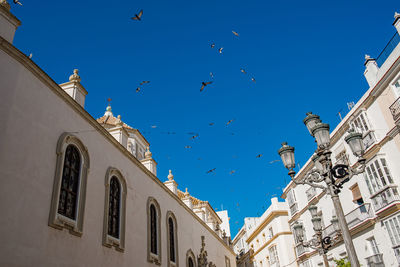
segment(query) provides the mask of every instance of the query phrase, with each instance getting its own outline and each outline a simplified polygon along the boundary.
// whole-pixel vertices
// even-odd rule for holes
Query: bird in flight
[[[141,18],[143,14],[143,10],[140,10],[139,13],[134,15],[135,16],[130,19],[135,20],[141,21]]]
[[[200,92],[204,90],[205,86],[206,86],[212,83],[212,81],[208,81],[210,82],[202,82],[202,86],[201,87]]]
[[[138,92],[142,89],[139,87],[138,87],[136,88],[136,92]]]
[[[149,81],[143,81],[139,84],[141,85],[146,84],[151,82]]]
[[[213,72],[210,72],[210,76],[213,80],[214,76]]]
[[[222,54],[223,47],[219,48],[218,52],[221,54]]]
[[[245,69],[241,68],[240,70],[243,74],[247,74],[246,73]]]
[[[235,173],[237,171],[235,170],[231,170],[230,173],[231,175]]]
[[[261,158],[262,156],[262,154],[259,154],[255,157],[257,158]]]
[[[251,77],[251,82],[252,80],[255,84],[256,82],[256,81],[254,77]]]
[[[281,160],[274,160],[269,162],[271,164],[272,164],[276,162],[279,162]]]
[[[194,135],[190,138],[193,140],[198,137],[200,136],[197,134]]]
[[[216,123],[212,122],[208,124],[210,125],[211,126],[212,126]]]
[[[150,127],[154,129],[158,127],[156,125],[152,125],[152,126]]]
[[[211,169],[206,172],[207,174],[210,173],[214,172],[216,168],[212,168],[214,169]]]
[[[18,4],[18,5],[22,6],[22,3],[18,0],[13,0],[14,4]]]
[[[226,123],[226,127],[227,126],[234,121],[233,120],[232,118],[231,120],[230,120]]]
[[[188,145],[184,147],[186,148],[187,149],[193,148],[192,147]]]
[[[232,32],[235,36],[239,37],[239,34],[235,31],[232,30]]]
[[[215,43],[211,43],[210,47],[213,48],[215,47]]]

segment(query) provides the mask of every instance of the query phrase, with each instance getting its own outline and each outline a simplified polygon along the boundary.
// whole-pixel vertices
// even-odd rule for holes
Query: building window
[[[273,234],[273,229],[271,226],[268,230],[269,235],[269,239],[271,239],[273,237],[274,233]]]
[[[396,97],[400,97],[400,79],[398,79],[393,85],[393,89]]]
[[[103,245],[107,247],[115,247],[119,251],[124,251],[125,231],[125,210],[127,189],[125,180],[120,171],[115,168],[111,167],[107,169],[105,183],[106,192],[104,214]]]
[[[174,266],[174,267],[178,266],[178,250],[177,229],[177,224],[176,219],[174,215],[171,211],[168,211],[166,216],[167,220],[167,230],[168,228],[167,235],[168,256],[168,266]]]
[[[363,141],[365,148],[366,149],[372,145],[375,141],[375,136],[372,130],[368,120],[367,115],[365,111],[362,111],[350,124],[350,126],[357,132],[361,133],[363,137]]]
[[[275,265],[275,266],[279,266],[279,261],[276,245],[272,246],[268,249],[269,253],[269,257],[270,265],[276,264]]]
[[[161,238],[160,234],[161,230],[160,223],[160,207],[157,201],[153,197],[149,197],[147,204],[148,225],[147,229],[148,233],[148,261],[153,262],[161,266]]]
[[[384,223],[386,230],[387,231],[392,244],[393,249],[399,264],[400,264],[400,215],[398,215],[390,218],[384,221]]]
[[[49,219],[49,226],[59,229],[69,229],[71,234],[81,236],[83,229],[83,221],[87,179],[87,175],[89,167],[89,157],[87,149],[77,137],[68,133],[65,133],[60,136],[56,149],[57,159],[56,172],[54,180],[52,198]]]
[[[195,260],[196,258],[192,250],[190,249],[189,249],[186,254],[186,266],[189,267],[196,267],[196,262]]]
[[[291,215],[292,217],[298,210],[298,206],[296,200],[295,193],[293,189],[292,189],[288,191],[287,197],[288,203]]]
[[[383,158],[377,158],[372,161],[366,168],[365,176],[365,180],[369,189],[371,195],[377,192],[381,189],[389,184],[393,184],[393,180],[388,167],[385,159]]]
[[[313,260],[309,259],[307,260],[302,263],[302,267],[312,267],[313,266],[312,261]]]
[[[225,257],[225,263],[226,267],[231,267],[230,263],[230,259],[226,256]]]

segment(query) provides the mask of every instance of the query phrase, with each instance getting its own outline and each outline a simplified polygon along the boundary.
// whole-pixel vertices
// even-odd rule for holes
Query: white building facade
[[[0,172],[2,179],[0,209],[2,213],[0,220],[2,241],[0,247],[0,266],[227,266],[235,266],[235,254],[223,237],[219,225],[223,223],[208,202],[192,198],[187,192],[182,192],[173,186],[175,182],[171,173],[165,184],[158,179],[156,169],[157,165],[150,151],[148,141],[135,129],[122,122],[120,115],[115,118],[109,106],[103,117],[96,120],[83,108],[87,92],[76,69],[67,82],[58,85],[28,57],[12,45],[14,33],[20,22],[10,11],[10,5],[4,0],[0,0],[0,85],[3,103],[0,107],[3,129],[0,133]]]
[[[345,163],[356,167],[357,160],[344,140],[347,130],[352,128],[361,133],[366,150],[364,157],[367,159],[365,173],[355,176],[342,187],[340,198],[360,264],[364,266],[400,266],[400,198],[399,194],[400,176],[400,60],[400,15],[396,13],[394,24],[397,31],[385,49],[376,60],[367,55],[365,63],[366,69],[364,74],[370,87],[362,97],[353,107],[331,134],[331,147],[333,164]],[[297,185],[292,182],[284,189],[283,197],[289,205],[289,222],[292,228],[295,222],[301,223],[305,229],[305,240],[309,240],[314,236],[314,232],[308,207],[312,204],[316,205],[324,227],[323,236],[332,236],[334,230],[330,221],[335,214],[334,208],[330,197],[322,191],[306,185]],[[304,248],[298,241],[295,245],[297,261],[300,266],[324,266],[322,256],[312,249]],[[348,256],[342,241],[329,250],[327,254],[328,261],[330,266],[336,266],[333,259],[340,259]],[[311,157],[296,175],[295,179],[300,180],[314,167]]]

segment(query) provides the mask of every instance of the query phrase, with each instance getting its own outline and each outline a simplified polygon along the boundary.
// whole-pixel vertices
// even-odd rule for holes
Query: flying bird
[[[141,21],[141,18],[143,14],[143,10],[140,10],[139,13],[134,15],[135,16],[130,19],[135,20]]]
[[[276,162],[279,162],[281,160],[274,160],[269,162],[271,164],[272,164]]]
[[[219,48],[218,52],[221,54],[222,54],[223,47]]]
[[[214,76],[213,72],[210,72],[210,76],[213,80]]]
[[[138,92],[142,89],[139,87],[138,87],[136,88],[136,92]]]
[[[210,125],[211,126],[212,126],[216,123],[212,122],[208,124]]]
[[[212,48],[216,47],[215,46],[215,43],[213,43],[209,46]]]
[[[22,3],[18,0],[13,0],[14,4],[18,4],[18,5],[22,6]]]
[[[201,87],[200,92],[204,90],[205,86],[206,86],[214,82],[210,81],[208,82],[202,82],[202,86]]]
[[[256,83],[256,81],[254,77],[252,77],[251,80],[252,81],[255,83]]]
[[[246,73],[245,69],[241,68],[240,70],[243,74],[247,74]]]
[[[235,173],[237,171],[235,170],[231,170],[229,174],[231,174],[231,175]]]
[[[188,145],[184,147],[186,148],[187,149],[193,148],[192,147]]]
[[[255,157],[257,158],[261,158],[262,156],[262,154],[259,154]]]
[[[239,34],[235,31],[232,30],[232,32],[235,36],[239,37]]]
[[[156,125],[152,125],[152,126],[150,127],[154,129],[158,127]]]
[[[141,85],[146,84],[151,82],[149,81],[143,81],[139,84]]]
[[[226,127],[227,126],[235,120],[232,119],[230,120],[226,123]]]
[[[207,174],[210,173],[214,172],[216,168],[212,168],[214,169],[211,169],[206,172]]]
[[[194,135],[190,138],[193,140],[198,137],[200,136],[197,134],[195,135]]]

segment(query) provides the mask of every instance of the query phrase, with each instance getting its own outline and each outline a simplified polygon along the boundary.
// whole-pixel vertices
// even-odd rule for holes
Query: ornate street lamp
[[[315,168],[309,172],[301,179],[295,179],[295,170],[294,147],[289,146],[286,142],[282,143],[282,147],[278,151],[284,165],[289,170],[289,174],[294,184],[305,184],[315,188],[320,188],[331,196],[335,209],[337,218],[331,220],[337,234],[340,227],[341,232],[349,258],[352,267],[360,267],[359,263],[342,207],[338,195],[343,187],[344,183],[350,180],[353,176],[364,172],[366,160],[363,158],[364,150],[364,146],[361,133],[357,133],[352,129],[349,130],[349,134],[345,137],[345,141],[349,146],[352,152],[358,159],[358,163],[356,167],[352,167],[346,164],[337,164],[333,166],[331,159],[330,142],[329,124],[322,123],[319,116],[309,112],[303,121],[311,135],[315,138],[317,145],[317,149],[312,158],[313,163]],[[310,207],[310,211],[313,215],[313,226],[317,233],[321,226],[321,218],[316,217],[316,208]]]

